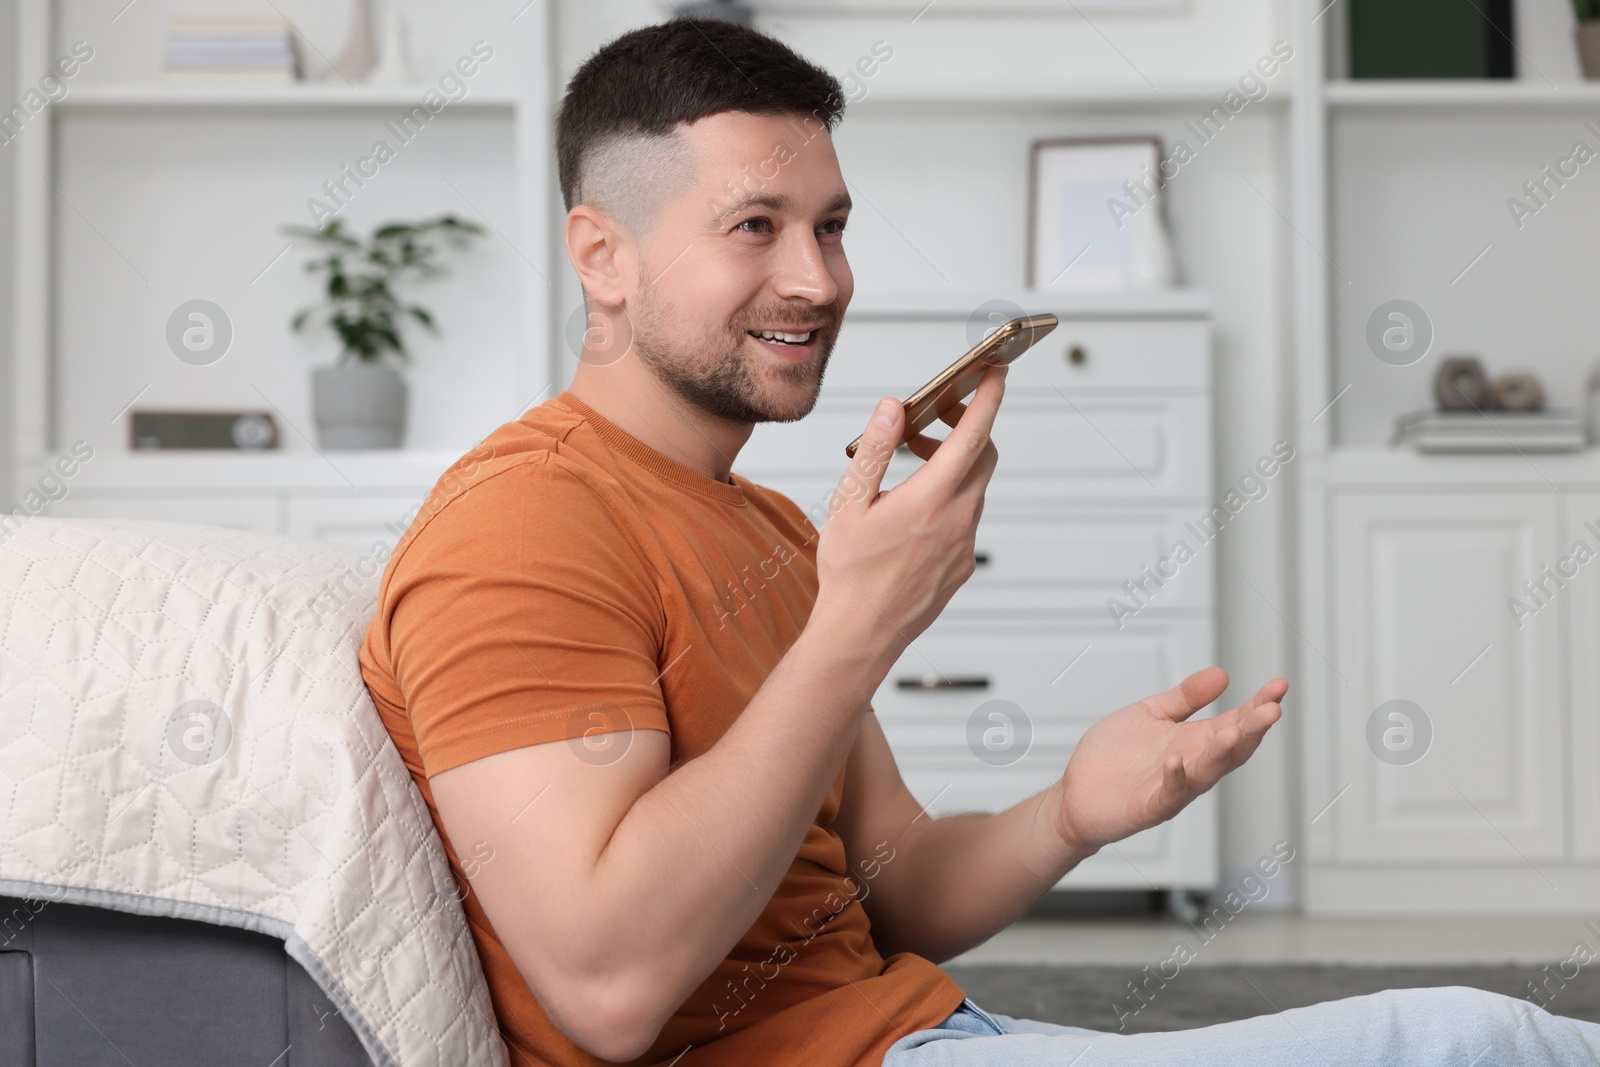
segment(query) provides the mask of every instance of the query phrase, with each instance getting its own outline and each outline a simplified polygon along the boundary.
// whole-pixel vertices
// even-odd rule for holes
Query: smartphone
[[[903,402],[906,418],[900,444],[904,443],[975,391],[987,366],[1011,364],[1058,325],[1058,317],[1052,314],[1040,314],[1012,319],[1000,326],[964,355],[932,379]],[[853,458],[863,438],[859,436],[845,448],[847,456]]]

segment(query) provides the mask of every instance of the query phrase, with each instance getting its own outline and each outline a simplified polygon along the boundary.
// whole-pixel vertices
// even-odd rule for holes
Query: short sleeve
[[[444,503],[404,545],[378,607],[386,619],[390,665],[413,729],[426,776],[502,751],[622,728],[670,730],[657,680],[665,623],[650,569],[600,490],[578,473],[544,456],[487,475]]]

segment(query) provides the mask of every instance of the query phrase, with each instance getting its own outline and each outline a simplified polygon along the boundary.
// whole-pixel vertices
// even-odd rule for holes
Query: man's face
[[[744,423],[797,421],[813,408],[854,284],[842,245],[842,231],[849,212],[848,195],[829,135],[815,119],[723,112],[682,128],[700,157],[700,178],[691,191],[663,203],[657,227],[640,250],[641,290],[629,310],[635,351],[656,376],[688,403],[714,417]],[[800,345],[753,335],[763,331],[807,335]]]

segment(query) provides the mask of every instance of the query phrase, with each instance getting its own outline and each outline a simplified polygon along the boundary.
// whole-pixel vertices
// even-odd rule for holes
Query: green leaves
[[[480,225],[448,215],[417,222],[390,222],[377,227],[365,240],[346,233],[342,219],[331,219],[320,228],[286,225],[280,230],[286,235],[314,243],[325,252],[305,264],[306,272],[326,274],[324,304],[303,309],[291,319],[291,329],[299,333],[319,309],[343,344],[341,359],[380,360],[386,352],[408,359],[398,321],[406,315],[431,330],[437,328],[433,315],[417,303],[402,304],[392,286],[407,276],[419,278],[443,273],[435,259],[441,241],[457,248],[485,232]]]

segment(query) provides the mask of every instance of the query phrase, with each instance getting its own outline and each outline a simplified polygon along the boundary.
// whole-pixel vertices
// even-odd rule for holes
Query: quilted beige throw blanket
[[[455,885],[431,818],[373,708],[361,678],[356,654],[374,605],[376,584],[355,549],[194,524],[31,518],[0,528],[0,893],[233,925],[278,936],[342,1011],[376,1064],[402,1067],[501,1065],[508,1061]]]

